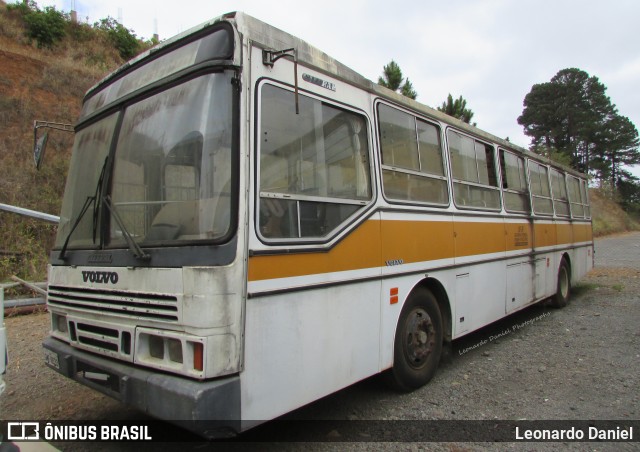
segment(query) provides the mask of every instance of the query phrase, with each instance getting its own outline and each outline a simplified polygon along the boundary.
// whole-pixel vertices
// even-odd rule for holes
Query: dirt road
[[[640,256],[640,232],[602,239],[596,242],[596,268],[575,288],[572,302],[561,311],[537,305],[455,342],[451,359],[443,363],[431,384],[409,394],[399,394],[385,388],[378,378],[372,378],[320,400],[289,415],[293,419],[403,420],[518,419],[581,420],[599,419],[640,420]],[[44,366],[40,343],[47,333],[47,314],[36,314],[6,319],[10,349],[10,369],[6,377],[8,390],[0,399],[0,418],[20,420],[77,419],[136,419],[145,417],[109,398],[62,377]],[[614,444],[596,443],[546,444],[545,448],[567,448],[574,450],[638,450],[639,442]],[[447,450],[493,449],[493,445],[485,443],[444,444],[426,443],[402,447]],[[394,449],[400,444],[353,443],[351,449]],[[502,444],[500,449],[538,450],[542,444]],[[336,443],[314,443],[303,447],[320,450],[336,448]],[[286,449],[300,449],[300,444],[287,443]],[[63,449],[79,449],[81,445],[63,445]]]

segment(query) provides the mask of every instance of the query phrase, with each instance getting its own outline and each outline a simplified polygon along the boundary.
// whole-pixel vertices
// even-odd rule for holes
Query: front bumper
[[[240,412],[240,379],[238,375],[210,381],[200,382],[177,376],[153,371],[92,354],[72,347],[54,338],[48,337],[43,342],[47,366],[66,376],[154,417],[173,423],[207,437],[218,437],[234,435],[241,431]]]

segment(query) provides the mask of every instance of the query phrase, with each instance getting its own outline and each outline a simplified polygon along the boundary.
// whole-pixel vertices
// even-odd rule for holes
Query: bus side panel
[[[569,221],[557,220],[556,223],[557,244],[561,247],[570,246],[575,242],[574,238],[573,227]]]
[[[505,313],[510,314],[532,303],[535,299],[535,262],[531,255],[533,240],[532,223],[526,218],[505,219],[505,237],[507,258],[512,258],[506,261],[506,290]]]
[[[534,229],[534,250],[540,251],[543,249],[548,250],[552,249],[557,243],[555,223],[551,220],[535,220]]]
[[[555,222],[551,219],[536,219],[534,222],[534,251],[537,253],[535,257],[535,270],[536,276],[535,289],[536,298],[540,299],[551,296],[555,293],[557,281],[557,270],[560,262],[559,257],[562,253],[556,252],[557,247],[557,231]]]
[[[301,291],[248,299],[246,306],[245,371],[241,373],[241,409],[243,420],[260,420],[274,418],[374,374],[379,371],[380,303],[380,280]]]
[[[519,258],[507,261],[506,270],[506,292],[505,313],[509,314],[518,310],[530,304],[535,298],[534,280],[535,264],[527,255]]]
[[[572,267],[572,281],[574,284],[593,268],[593,259],[592,228],[590,222],[574,222],[572,226],[573,230],[574,243],[579,247],[573,250]]]
[[[457,217],[454,222],[455,261],[456,265],[476,262],[480,260],[495,259],[504,259],[506,250],[506,230],[503,218],[465,217]]]
[[[456,268],[456,275],[455,304],[452,308],[454,329],[454,339],[468,333],[478,329],[505,316],[506,282],[505,260],[485,263]]]
[[[456,271],[455,305],[452,309],[453,313],[454,338],[475,330],[504,316],[505,312],[506,286],[506,240],[507,234],[503,218],[492,217],[456,217],[454,223],[455,263],[458,267]]]
[[[419,214],[387,211],[381,213],[381,240],[383,269],[381,274],[384,276],[382,292],[382,333],[380,338],[381,358],[381,371],[393,365],[395,335],[399,316],[405,301],[417,284],[425,278],[427,274],[441,283],[448,293],[449,282],[441,280],[448,272],[440,272],[436,275],[431,271],[435,268],[450,267],[454,262],[453,223],[451,214]]]

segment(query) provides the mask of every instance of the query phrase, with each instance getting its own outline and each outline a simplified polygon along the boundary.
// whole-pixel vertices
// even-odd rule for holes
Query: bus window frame
[[[509,214],[522,215],[530,215],[532,211],[531,196],[527,160],[524,156],[510,150],[501,146],[498,146],[498,162],[500,169],[500,182],[502,193],[504,210]],[[503,157],[505,153],[507,153],[519,159],[522,164],[522,175],[524,178],[524,191],[519,191],[505,187],[506,182],[506,170],[503,166],[504,161]],[[509,209],[504,198],[504,193],[511,193],[523,196],[527,205],[525,210],[517,210]],[[505,173],[503,175],[503,168],[505,169]]]
[[[528,158],[527,163],[529,186],[530,195],[531,203],[531,209],[532,215],[537,216],[550,217],[554,217],[555,213],[551,189],[551,184],[550,177],[549,166],[541,162],[534,159]],[[549,190],[549,197],[534,194],[534,190],[532,188],[532,179],[531,175],[532,167],[532,163],[546,169],[546,176],[547,186]],[[535,210],[535,202],[534,198],[546,199],[551,202],[551,212],[548,213],[544,212],[539,212]]]
[[[582,184],[583,180],[580,178],[571,174],[567,173],[567,187],[569,200],[571,208],[571,219],[583,219],[587,218],[586,214],[588,205],[586,199],[584,199],[584,194],[582,190]],[[570,185],[574,180],[577,187],[577,194],[579,198],[578,200],[572,199]],[[581,206],[582,210],[582,215],[579,215],[574,212],[574,205]]]
[[[252,176],[254,182],[253,225],[256,236],[264,244],[269,246],[288,245],[326,245],[333,241],[346,230],[363,221],[376,203],[378,198],[374,154],[373,128],[371,119],[365,111],[352,105],[326,97],[305,89],[297,88],[300,94],[335,109],[351,113],[360,117],[364,120],[367,137],[367,150],[370,199],[361,201],[345,198],[311,196],[265,192],[261,191],[261,164],[262,90],[266,84],[286,91],[290,93],[295,93],[295,87],[280,80],[266,77],[262,77],[256,81],[253,93],[255,99],[254,106],[254,123],[255,143],[253,148],[254,156],[254,168]],[[287,201],[332,203],[338,205],[356,205],[362,207],[349,216],[335,227],[325,236],[295,237],[267,237],[263,235],[260,226],[260,215],[261,199],[278,199]],[[300,220],[300,208],[298,208],[298,220]]]
[[[555,216],[565,218],[572,218],[571,209],[571,204],[569,198],[567,183],[566,178],[567,174],[563,171],[556,167],[550,166],[549,169],[549,177],[551,184],[550,186],[551,190],[551,194]],[[561,198],[557,198],[554,190],[553,173],[554,172],[561,177],[562,183],[564,187],[566,197],[564,200]],[[567,210],[567,214],[559,213],[556,208],[556,203],[566,204]]]
[[[581,196],[583,197],[585,212],[584,218],[589,220],[592,218],[591,213],[591,208],[589,194],[588,186],[588,182],[582,178],[578,178],[580,182],[581,190]]]
[[[446,209],[452,205],[452,193],[449,181],[450,179],[450,170],[444,133],[446,126],[439,122],[422,115],[381,99],[377,99],[374,103],[374,109],[378,158],[377,171],[379,168],[379,176],[382,194],[383,198],[390,204],[432,207],[440,209]],[[381,105],[394,109],[413,118],[416,132],[417,156],[420,167],[421,161],[418,132],[418,120],[436,128],[438,133],[443,170],[442,176],[420,170],[415,170],[383,163],[383,159],[381,118],[380,109]],[[444,181],[446,190],[447,203],[439,203],[415,200],[396,198],[387,195],[384,182],[384,171],[390,171],[399,174],[403,174],[426,179]]]
[[[163,89],[167,82],[182,78],[186,74],[205,67],[224,67],[235,68],[233,63],[237,56],[240,38],[234,26],[230,22],[222,21],[207,27],[192,35],[181,38],[172,38],[165,44],[161,44],[159,48],[150,50],[136,57],[108,76],[88,91],[84,97],[78,122],[80,124],[90,120],[104,112],[110,110],[115,105],[121,105],[131,99],[138,98],[140,94],[155,88]],[[230,53],[223,55],[218,55],[214,58],[205,54],[198,59],[198,55],[194,56],[194,61],[134,89],[119,95],[111,94],[111,90],[118,91],[122,83],[135,72],[157,62],[157,61],[177,52],[198,41],[204,41],[221,30],[227,31],[232,39]]]
[[[486,212],[501,213],[504,205],[501,186],[502,184],[500,172],[496,166],[499,162],[496,153],[496,145],[462,131],[454,127],[447,126],[445,131],[446,145],[446,149],[450,171],[451,193],[453,202],[456,207],[461,210],[470,210]],[[449,141],[449,133],[450,131],[473,140],[475,153],[475,148],[478,143],[491,148],[493,161],[493,169],[496,182],[496,186],[482,184],[455,178],[453,172],[453,166],[452,155]],[[468,186],[492,190],[496,191],[498,194],[499,205],[496,207],[487,207],[459,205],[456,201],[455,187],[456,183]],[[479,181],[478,160],[476,156],[476,169]]]

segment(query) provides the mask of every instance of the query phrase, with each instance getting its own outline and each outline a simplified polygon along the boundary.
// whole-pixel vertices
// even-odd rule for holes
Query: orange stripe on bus
[[[541,224],[539,223],[534,225],[535,234],[534,235],[534,247],[538,248],[550,246],[554,246],[557,242],[556,225],[549,223],[550,224],[543,223]]]
[[[569,223],[560,223],[556,225],[556,233],[557,237],[556,240],[556,244],[569,244],[573,242],[573,226]]]
[[[387,262],[401,260],[405,263],[410,263],[449,258],[454,255],[453,226],[452,221],[436,222],[406,221],[398,221],[388,220],[381,223],[382,245],[382,262]]]
[[[513,251],[526,250],[532,247],[533,240],[531,232],[531,224],[528,222],[524,223],[505,223],[504,230],[505,228],[506,250],[509,251]]]
[[[591,241],[591,225],[587,223],[579,224],[564,223],[554,224],[534,224],[535,234],[531,235],[531,223],[524,223],[427,221],[368,220],[329,251],[292,254],[262,255],[250,257],[248,271],[249,281],[254,281],[382,267],[390,262],[394,265],[479,255],[531,249],[533,244],[535,248]]]
[[[469,222],[467,223],[455,223],[454,229],[455,233],[455,257],[505,252],[506,246],[504,223],[483,223]]]
[[[280,255],[262,255],[250,257],[248,268],[248,280],[252,281],[326,273],[380,267],[382,263],[380,252],[380,222],[376,220],[368,220],[352,232],[337,245],[327,252],[316,252]]]

